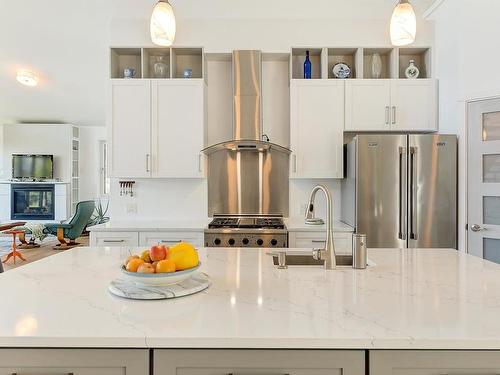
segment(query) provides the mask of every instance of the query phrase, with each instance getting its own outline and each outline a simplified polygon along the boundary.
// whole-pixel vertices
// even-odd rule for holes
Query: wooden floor
[[[28,249],[21,249],[19,250],[23,255],[26,259],[26,262],[20,259],[16,258],[16,262],[14,265],[12,258],[6,263],[3,263],[4,271],[7,271],[19,267],[21,267],[32,262],[63,252],[64,251],[58,250],[53,250],[52,247],[59,242],[55,241],[50,241],[38,248]],[[80,243],[84,246],[88,246],[88,237],[82,237],[77,240],[78,243]],[[6,258],[4,257],[6,256],[2,257],[2,261]]]

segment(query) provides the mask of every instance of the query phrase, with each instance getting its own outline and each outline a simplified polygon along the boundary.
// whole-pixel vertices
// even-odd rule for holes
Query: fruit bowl
[[[170,285],[179,283],[191,277],[193,273],[197,271],[201,265],[200,261],[197,266],[185,270],[168,273],[144,273],[130,272],[125,269],[125,265],[120,267],[123,275],[123,278],[134,283],[139,285],[162,286]]]

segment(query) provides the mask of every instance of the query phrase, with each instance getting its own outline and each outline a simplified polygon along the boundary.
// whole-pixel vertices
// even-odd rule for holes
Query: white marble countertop
[[[107,223],[89,227],[88,230],[92,232],[119,231],[193,231],[202,232],[207,226],[212,219],[210,218],[199,218],[197,219],[159,220],[111,220]],[[303,218],[284,218],[288,231],[298,231],[323,232],[327,229],[325,225],[305,225]],[[353,232],[354,229],[348,225],[339,221],[334,221],[334,232]]]
[[[363,271],[344,267],[330,272],[317,267],[291,267],[287,270],[277,270],[264,249],[228,249],[220,248],[200,249],[202,271],[210,275],[213,284],[209,289],[198,294],[173,300],[155,301],[133,301],[112,296],[107,289],[109,282],[120,275],[119,266],[129,251],[119,248],[82,248],[67,251],[1,274],[0,281],[2,317],[0,321],[0,347],[100,347],[303,348],[474,349],[500,349],[500,266],[453,250],[369,250],[369,258],[377,264]]]

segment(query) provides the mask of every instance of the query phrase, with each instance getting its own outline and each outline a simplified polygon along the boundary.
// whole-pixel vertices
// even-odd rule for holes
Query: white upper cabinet
[[[111,97],[109,111],[110,125],[110,175],[117,177],[141,178],[150,176],[150,153],[151,138],[150,119],[151,115],[150,104],[150,81],[139,79],[129,80],[112,80],[110,92]]]
[[[437,81],[433,79],[381,79],[362,79],[346,81],[346,131],[437,131]]]
[[[152,176],[166,178],[196,178],[203,177],[204,169],[203,163],[204,159],[201,152],[205,145],[204,112],[204,81],[200,79],[187,80],[183,79],[175,80],[152,80]]]
[[[391,79],[361,79],[359,80],[351,80],[346,82],[346,123],[345,125],[346,131],[371,131],[390,130],[390,106],[391,98],[390,94],[391,88]]]
[[[201,152],[205,144],[205,115],[204,102],[205,84],[203,79],[189,79],[153,80],[131,79],[127,80],[113,79],[111,83],[111,176],[127,178],[146,178],[150,177],[167,178],[204,178],[204,159]]]
[[[344,80],[292,80],[290,90],[291,101],[290,106],[290,135],[292,154],[290,178],[343,178],[343,141],[344,119]]]
[[[392,81],[391,88],[391,130],[396,131],[438,131],[437,120],[437,81],[433,79],[420,79],[416,80],[402,79]]]

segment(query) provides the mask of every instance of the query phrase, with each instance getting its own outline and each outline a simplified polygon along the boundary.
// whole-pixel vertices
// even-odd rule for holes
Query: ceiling
[[[0,123],[15,122],[66,122],[82,125],[102,126],[105,122],[105,93],[108,65],[108,48],[110,44],[110,26],[122,20],[140,20],[143,24],[148,19],[155,0],[88,0],[82,1],[52,0],[48,1],[30,0],[17,1],[0,0],[0,85],[1,89],[0,108]],[[260,19],[311,20],[316,19],[335,20],[358,19],[388,19],[391,10],[395,4],[395,0],[310,0],[306,1],[290,0],[255,0],[251,1],[233,0],[171,0],[180,26],[183,20],[209,20]],[[23,87],[15,81],[15,71],[19,68],[30,68],[40,75],[40,85],[35,88]],[[417,12],[420,16],[435,0],[412,0]]]

